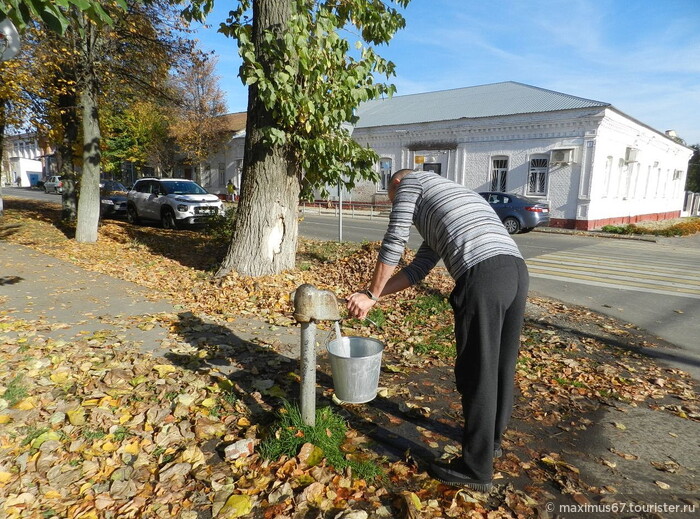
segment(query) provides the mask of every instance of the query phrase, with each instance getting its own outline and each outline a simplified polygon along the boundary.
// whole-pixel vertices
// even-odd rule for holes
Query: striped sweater
[[[412,172],[405,176],[399,185],[393,202],[388,229],[384,237],[379,254],[379,259],[382,263],[393,266],[397,265],[402,255],[409,236],[411,224],[415,226],[424,240],[412,262],[403,270],[413,285],[421,281],[441,258],[453,279],[458,279],[470,268],[482,261],[498,255],[508,255],[522,257],[516,244],[506,231],[499,218],[489,204],[477,193],[431,172]]]

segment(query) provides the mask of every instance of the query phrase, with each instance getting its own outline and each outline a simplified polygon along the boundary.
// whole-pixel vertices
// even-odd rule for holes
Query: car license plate
[[[210,207],[198,207],[196,212],[197,214],[208,215],[212,215],[217,213],[216,208]]]

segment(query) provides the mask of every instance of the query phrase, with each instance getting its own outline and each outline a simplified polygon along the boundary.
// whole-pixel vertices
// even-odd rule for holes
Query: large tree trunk
[[[97,242],[100,206],[99,184],[100,176],[100,161],[101,157],[100,146],[101,135],[99,125],[97,95],[97,81],[92,60],[94,45],[96,36],[94,27],[87,25],[84,40],[84,50],[85,68],[80,97],[82,112],[83,138],[83,165],[78,206],[78,214],[76,230],[76,242],[92,243]]]
[[[265,145],[261,129],[274,124],[270,113],[257,98],[257,85],[253,84],[249,89],[248,112],[244,161],[240,200],[231,244],[217,275],[222,276],[234,270],[245,276],[258,276],[277,273],[294,267],[297,244],[298,224],[298,199],[300,190],[299,173],[295,163],[287,156],[283,147]],[[253,2],[253,37],[258,61],[264,65],[273,58],[263,55],[264,47],[262,43],[264,35],[271,33],[281,37],[291,13],[289,0],[260,0]]]

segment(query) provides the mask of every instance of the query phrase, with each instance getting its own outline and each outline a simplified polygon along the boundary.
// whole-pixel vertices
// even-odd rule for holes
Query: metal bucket
[[[381,363],[382,352],[384,347],[383,343],[375,339],[359,337],[341,337],[340,341],[336,339],[329,342],[327,348],[329,353],[333,380],[336,397],[340,400],[347,403],[358,404],[369,402],[375,398],[377,393]]]

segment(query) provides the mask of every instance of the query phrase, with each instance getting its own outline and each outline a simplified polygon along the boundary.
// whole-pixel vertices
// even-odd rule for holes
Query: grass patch
[[[356,252],[362,248],[363,244],[347,242],[319,241],[304,239],[299,238],[296,260],[302,270],[309,270],[313,264],[324,263],[330,263],[346,257]]]
[[[406,325],[423,330],[420,340],[412,343],[415,352],[419,354],[437,354],[444,357],[451,357],[455,355],[453,314],[448,298],[441,294],[431,293],[419,296],[411,303],[410,310],[405,319]]]
[[[329,407],[320,408],[316,410],[316,423],[314,427],[304,424],[298,407],[285,401],[283,409],[278,413],[278,418],[266,439],[261,443],[260,452],[262,457],[269,460],[277,460],[282,456],[295,457],[299,452],[300,447],[306,443],[310,443],[322,450],[323,456],[336,470],[341,471],[346,468],[351,468],[354,476],[361,479],[372,480],[381,475],[382,471],[374,462],[366,460],[353,460],[346,457],[341,448],[346,438],[347,427],[345,421]]]
[[[107,433],[101,430],[84,429],[81,434],[87,440],[91,441],[101,439],[108,435]]]
[[[28,396],[28,391],[22,382],[23,380],[22,375],[17,375],[8,384],[2,396],[2,398],[8,402],[8,406],[11,407],[15,405]]]

